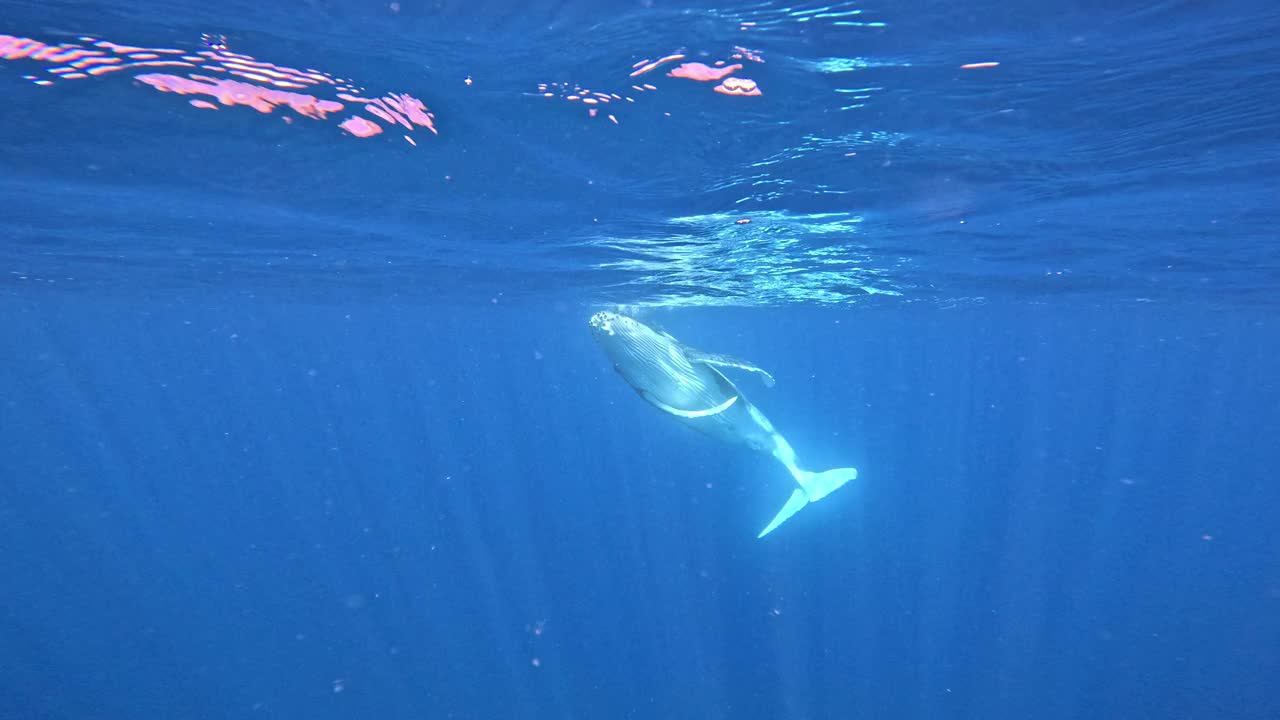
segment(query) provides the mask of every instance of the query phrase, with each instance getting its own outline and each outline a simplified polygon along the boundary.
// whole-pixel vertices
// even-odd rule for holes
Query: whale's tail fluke
[[[757,537],[761,538],[770,533],[793,515],[812,502],[816,502],[857,477],[857,468],[841,468],[820,472],[808,472],[792,466],[791,470],[800,487],[796,489],[786,503],[769,524]]]

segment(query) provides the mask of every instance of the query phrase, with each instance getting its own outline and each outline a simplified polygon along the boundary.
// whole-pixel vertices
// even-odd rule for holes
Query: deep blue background
[[[1280,339],[1270,315],[1143,307],[714,311],[658,315],[671,332],[761,361],[779,377],[773,391],[741,383],[813,467],[858,464],[859,482],[806,510],[764,542],[752,538],[789,492],[785,471],[771,460],[708,444],[638,400],[594,349],[578,307],[445,309],[407,305],[107,305],[11,303],[5,307],[4,419],[3,616],[6,717],[846,717],[1271,717],[1280,707],[1274,686],[1280,576],[1275,519],[1280,393],[1273,375]]]
[[[20,79],[36,64],[0,63],[0,718],[705,718],[1268,719],[1280,718],[1280,441],[1280,250],[1279,4],[905,1],[841,16],[884,25],[841,27],[811,4],[414,2],[201,2],[0,2],[0,32],[56,42],[84,34],[137,45],[197,48],[201,32],[225,33],[232,50],[419,96],[438,114],[439,138],[354,140],[329,125],[224,109],[212,114],[132,83],[125,73],[40,88]],[[750,358],[778,377],[775,389],[734,376],[813,469],[857,465],[861,477],[761,541],[753,539],[792,489],[779,464],[691,433],[636,398],[591,341],[586,318],[617,303],[699,348]],[[540,81],[625,89],[631,63],[684,48],[701,60],[723,57],[738,42],[763,52],[760,99],[727,98],[667,79],[611,124],[535,94]]]

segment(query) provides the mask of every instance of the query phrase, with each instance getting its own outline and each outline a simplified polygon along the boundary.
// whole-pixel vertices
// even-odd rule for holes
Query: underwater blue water
[[[1280,486],[1278,139],[1280,11],[1268,3],[895,4],[367,2],[300,3],[0,2],[0,36],[207,52],[212,34],[255,61],[347,78],[369,94],[410,93],[434,112],[438,136],[416,127],[358,139],[327,120],[227,106],[212,111],[144,85],[134,70],[68,80],[31,57],[0,59],[0,691],[0,718],[1242,718],[1280,717]],[[795,485],[774,460],[697,435],[643,402],[613,371],[585,324],[602,308],[625,310],[698,348],[750,359],[777,377],[771,389],[747,373],[728,374],[815,470],[856,465],[860,478],[755,540]],[[741,62],[763,95],[737,98],[659,71],[643,76],[656,90],[631,91],[633,65],[676,52],[714,67],[741,46],[765,60]],[[555,82],[629,96],[593,117]]]

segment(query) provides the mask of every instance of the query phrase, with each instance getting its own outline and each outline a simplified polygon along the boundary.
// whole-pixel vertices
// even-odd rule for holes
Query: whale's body
[[[763,537],[809,503],[817,501],[857,476],[856,468],[844,468],[817,473],[802,470],[797,466],[795,452],[773,425],[718,368],[733,368],[760,373],[769,387],[774,380],[767,372],[748,362],[726,356],[702,352],[686,346],[667,333],[658,331],[632,318],[603,311],[594,315],[589,322],[596,340],[613,363],[615,369],[646,401],[685,424],[709,436],[771,455],[788,469],[799,486],[775,518],[757,537]]]

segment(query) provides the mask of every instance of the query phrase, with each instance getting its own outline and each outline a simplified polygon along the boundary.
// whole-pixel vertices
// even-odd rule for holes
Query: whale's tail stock
[[[758,538],[764,537],[810,503],[816,502],[857,477],[857,468],[839,468],[821,472],[809,472],[789,464],[789,468],[800,487],[794,490],[787,502],[768,525],[759,533]]]

